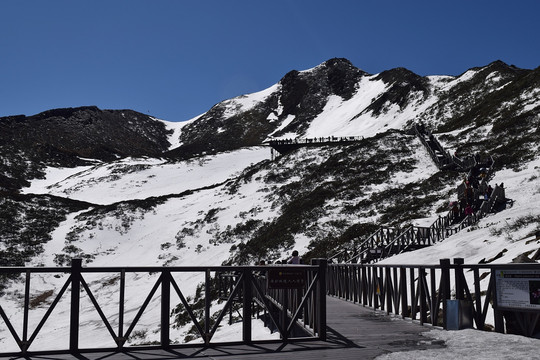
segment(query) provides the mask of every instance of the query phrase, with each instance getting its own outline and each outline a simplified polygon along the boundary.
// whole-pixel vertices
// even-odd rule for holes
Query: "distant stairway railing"
[[[447,169],[456,165],[454,161],[453,156],[447,151],[443,147],[437,139],[433,135],[429,130],[427,130],[423,124],[416,124],[412,127],[415,133],[424,145],[428,151],[433,161],[435,162],[439,169]]]
[[[387,257],[404,252],[414,250],[433,245],[458,231],[453,225],[452,214],[450,211],[446,216],[437,218],[430,227],[410,226],[403,229],[396,227],[390,227],[382,226],[367,238],[357,245],[353,245],[348,249],[343,249],[328,259],[332,262],[349,263],[371,263],[379,261]]]

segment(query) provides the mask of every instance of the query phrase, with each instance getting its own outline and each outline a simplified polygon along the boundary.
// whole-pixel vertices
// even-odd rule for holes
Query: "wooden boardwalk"
[[[77,356],[67,355],[42,355],[25,358],[35,360],[73,360],[77,359],[108,360],[193,359],[221,359],[225,360],[240,359],[245,360],[286,359],[299,358],[303,360],[328,359],[336,360],[347,359],[373,359],[377,356],[392,352],[444,347],[444,344],[422,336],[421,333],[430,329],[406,320],[394,319],[374,310],[334,298],[327,297],[327,341],[310,341],[287,344],[241,345],[231,345],[213,348],[199,348],[145,351],[132,351],[128,353],[85,353]],[[9,359],[1,356],[0,359]]]

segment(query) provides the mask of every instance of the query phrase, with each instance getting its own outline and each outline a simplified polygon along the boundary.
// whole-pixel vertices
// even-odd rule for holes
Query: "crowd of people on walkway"
[[[302,138],[294,138],[274,140],[271,140],[267,143],[270,145],[279,145],[300,144],[317,144],[341,142],[351,142],[363,140],[363,136],[343,136],[341,137],[331,136],[329,137]]]
[[[494,189],[488,182],[489,172],[489,161],[482,162],[478,155],[474,155],[477,165],[471,169],[467,176],[465,176],[463,182],[458,188],[458,201],[454,201],[450,203],[450,207],[454,224],[458,223],[466,217],[473,215],[481,209],[483,204],[491,199]],[[496,184],[495,187],[504,188],[504,183]]]

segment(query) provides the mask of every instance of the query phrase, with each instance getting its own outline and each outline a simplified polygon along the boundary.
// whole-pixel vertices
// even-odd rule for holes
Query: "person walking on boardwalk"
[[[301,259],[297,250],[295,250],[292,252],[292,256],[289,260],[288,263],[291,264],[301,264]]]

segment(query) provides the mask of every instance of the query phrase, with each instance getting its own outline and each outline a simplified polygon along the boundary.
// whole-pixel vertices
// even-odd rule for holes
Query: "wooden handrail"
[[[452,265],[449,259],[441,259],[439,264],[431,265],[363,264],[329,264],[327,278],[329,295],[400,316],[436,326],[447,328],[447,300],[464,300],[471,304],[473,328],[485,330],[486,319],[489,313],[488,308],[495,296],[495,287],[494,270],[505,270],[540,271],[540,264],[475,264],[465,265],[463,259],[456,258]],[[504,332],[505,328],[502,312],[497,308],[493,308],[495,331]],[[487,280],[487,288],[480,285],[482,274],[490,274]],[[467,283],[464,273],[472,274],[473,282]],[[535,328],[534,323],[528,325],[529,332]],[[532,315],[531,319],[537,322],[539,318]],[[349,283],[349,279],[354,279],[354,284]],[[524,335],[532,336],[532,332]]]
[[[22,300],[23,314],[23,328],[20,334],[13,325],[15,320],[4,311],[5,299],[0,305],[0,316],[8,331],[18,348],[8,351],[4,349],[0,350],[0,355],[23,357],[28,355],[82,353],[96,349],[82,349],[79,343],[80,315],[80,301],[84,290],[96,312],[95,321],[101,321],[116,345],[116,348],[99,348],[100,351],[122,351],[150,349],[168,349],[184,347],[213,346],[218,343],[211,340],[227,311],[232,311],[233,303],[238,302],[243,311],[242,322],[243,326],[241,343],[254,343],[251,334],[252,309],[256,298],[271,297],[278,306],[264,311],[284,311],[285,315],[276,315],[281,318],[289,318],[292,312],[293,318],[282,329],[280,342],[303,340],[322,340],[326,338],[326,308],[320,304],[326,294],[326,259],[314,259],[314,265],[279,265],[279,271],[305,274],[308,281],[294,287],[270,290],[266,283],[258,283],[261,274],[278,268],[274,265],[260,266],[135,267],[83,267],[81,259],[74,259],[71,267],[53,268],[0,267],[0,274],[14,274],[21,273],[26,276],[26,285]],[[67,278],[36,328],[30,333],[28,318],[30,307],[30,276],[43,273],[58,274],[68,274]],[[34,341],[54,310],[67,292],[71,300],[63,303],[69,306],[69,317],[70,331],[68,347],[49,350],[40,349],[35,347]],[[160,324],[159,329],[160,341],[159,345],[124,346],[156,294],[160,294],[159,298]],[[201,344],[178,344],[170,339],[171,295],[176,293],[203,341]],[[120,274],[118,313],[106,316],[94,294],[104,287],[91,289],[84,277],[89,273],[102,275]],[[124,322],[125,308],[126,273],[142,273],[159,274],[152,288],[146,296],[141,306],[126,311],[136,315],[129,324]],[[205,293],[205,305],[202,315],[189,304],[173,275],[183,272],[197,272],[203,274]],[[210,314],[213,288],[217,284],[224,287],[219,290],[221,297],[227,300],[222,308],[215,314]],[[293,305],[282,294],[301,294],[303,299]],[[301,336],[290,332],[297,322],[304,330]],[[214,281],[210,273],[225,274],[224,281]],[[114,330],[112,318],[114,318],[118,328]],[[215,319],[215,324],[210,324],[211,319]],[[228,281],[233,281],[230,287]]]

